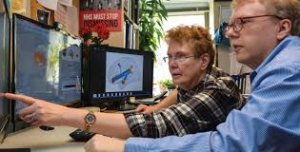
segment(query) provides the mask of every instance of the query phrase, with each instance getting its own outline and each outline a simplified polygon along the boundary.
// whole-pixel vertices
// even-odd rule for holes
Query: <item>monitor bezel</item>
[[[106,46],[100,45],[92,45],[88,47],[88,49],[89,55],[87,60],[88,66],[87,65],[88,69],[87,72],[89,73],[88,76],[89,81],[94,77],[98,77],[94,75],[91,74],[96,74],[92,71],[94,67],[95,68],[96,63],[92,61],[95,56],[96,58],[96,54],[99,53],[104,55],[100,57],[104,66],[106,63],[106,52],[110,52],[127,54],[138,55],[147,56],[147,58],[144,58],[145,62],[144,64],[151,64],[149,65],[145,65],[151,69],[149,70],[143,70],[143,74],[144,78],[147,77],[150,82],[149,84],[151,87],[147,86],[152,89],[149,90],[144,90],[145,88],[140,92],[144,92],[148,91],[147,94],[137,96],[133,95],[136,98],[148,98],[153,96],[153,77],[154,57],[154,53],[150,51],[142,51],[134,49],[115,47]],[[83,101],[87,104],[85,105],[99,106],[101,107],[102,103],[103,104],[109,105],[108,102],[112,102],[110,103],[117,102],[128,101],[131,96],[130,95],[119,97],[112,97],[97,99],[93,98],[93,93],[95,93],[94,88],[90,85],[94,82],[89,82],[90,84],[87,84],[87,89],[83,91],[88,93],[84,95],[87,98]],[[103,73],[101,77],[105,77],[105,73]],[[85,86],[85,84],[87,82],[83,82]],[[106,84],[101,84],[104,85]]]

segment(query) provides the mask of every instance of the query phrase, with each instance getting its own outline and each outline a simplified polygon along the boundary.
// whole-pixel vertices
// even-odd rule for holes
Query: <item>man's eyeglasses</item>
[[[253,16],[245,17],[241,17],[236,19],[230,24],[225,28],[225,36],[228,37],[227,35],[228,31],[232,28],[234,32],[240,32],[242,29],[244,24],[248,22],[245,20],[253,18],[266,17],[274,17],[281,20],[284,19],[280,17],[275,15],[260,15],[258,16]]]
[[[165,63],[168,63],[172,61],[172,60],[178,63],[180,62],[184,62],[185,61],[189,58],[196,57],[194,56],[190,55],[192,56],[173,56],[175,57],[171,56],[165,57],[163,59]]]

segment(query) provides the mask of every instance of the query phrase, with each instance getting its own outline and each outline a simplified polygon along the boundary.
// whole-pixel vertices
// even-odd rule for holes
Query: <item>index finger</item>
[[[28,96],[17,94],[9,93],[5,93],[4,96],[5,98],[17,101],[19,101],[28,105],[30,105],[34,103],[36,99],[33,98]]]

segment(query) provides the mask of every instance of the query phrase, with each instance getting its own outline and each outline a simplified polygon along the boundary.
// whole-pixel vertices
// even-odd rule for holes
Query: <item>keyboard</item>
[[[31,149],[29,148],[0,148],[0,152],[31,152]]]
[[[70,133],[69,136],[75,141],[85,142],[92,138],[96,133],[90,132],[80,129],[76,129],[76,130]]]
[[[164,96],[169,92],[166,91],[162,92],[162,93],[158,95],[153,97],[154,98],[146,98],[137,100],[136,103],[140,104],[151,105],[157,104],[161,100],[166,97]]]

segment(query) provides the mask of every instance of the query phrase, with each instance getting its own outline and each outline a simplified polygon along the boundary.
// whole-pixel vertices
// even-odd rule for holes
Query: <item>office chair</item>
[[[236,84],[240,90],[241,93],[244,94],[246,93],[247,79],[248,81],[250,73],[241,73],[243,74],[231,75],[231,76],[234,80]]]

